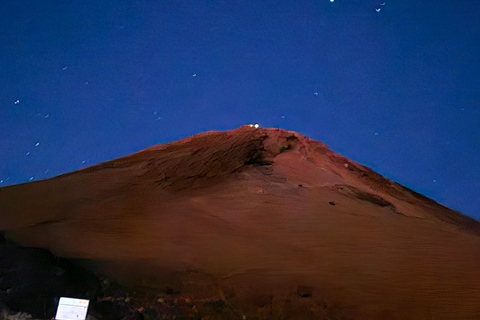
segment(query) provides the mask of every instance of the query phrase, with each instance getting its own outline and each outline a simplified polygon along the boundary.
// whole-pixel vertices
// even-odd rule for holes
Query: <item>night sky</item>
[[[156,144],[167,143],[209,130],[231,130],[250,123],[296,131],[327,144],[331,149],[447,206],[480,220],[480,2],[476,0],[440,0],[434,1],[390,0],[240,1],[102,1],[97,0],[39,1],[9,0],[0,3],[0,187],[49,178],[133,153]]]

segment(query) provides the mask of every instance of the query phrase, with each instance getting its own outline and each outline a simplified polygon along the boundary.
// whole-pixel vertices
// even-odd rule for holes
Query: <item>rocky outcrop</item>
[[[355,319],[472,319],[480,317],[480,227],[478,222],[442,206],[385,178],[369,169],[332,152],[327,146],[296,133],[282,130],[243,127],[229,132],[209,132],[170,144],[153,147],[135,154],[52,179],[0,189],[0,228],[8,240],[19,245],[49,250],[57,257],[74,259],[98,275],[117,280],[125,285],[149,287],[162,299],[187,299],[208,318],[208,311],[218,319]]]

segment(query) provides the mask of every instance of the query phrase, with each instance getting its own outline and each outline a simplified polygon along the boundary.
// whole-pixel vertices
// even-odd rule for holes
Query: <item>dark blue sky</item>
[[[367,166],[382,174],[443,204],[480,220],[480,22],[480,2],[476,0],[436,1],[384,0],[249,1],[101,1],[97,0],[41,1],[0,1],[0,186],[40,180],[129,154],[159,143],[166,143],[209,130],[229,130],[251,123],[297,131],[327,144],[335,151]]]

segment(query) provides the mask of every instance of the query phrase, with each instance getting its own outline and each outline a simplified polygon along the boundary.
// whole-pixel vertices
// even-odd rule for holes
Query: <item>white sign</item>
[[[60,299],[55,318],[57,320],[85,320],[86,318],[89,300],[61,297]]]

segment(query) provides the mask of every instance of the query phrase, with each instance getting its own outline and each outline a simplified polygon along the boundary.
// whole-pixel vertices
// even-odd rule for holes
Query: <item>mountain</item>
[[[160,294],[187,299],[196,307],[217,302],[234,312],[228,316],[206,314],[204,319],[361,319],[480,319],[480,223],[383,177],[369,169],[333,152],[325,145],[294,132],[245,126],[229,132],[209,132],[169,144],[152,147],[141,152],[48,180],[0,188],[0,229],[8,241],[21,246],[46,249],[55,256],[75,261],[92,271],[127,286],[148,287]]]

